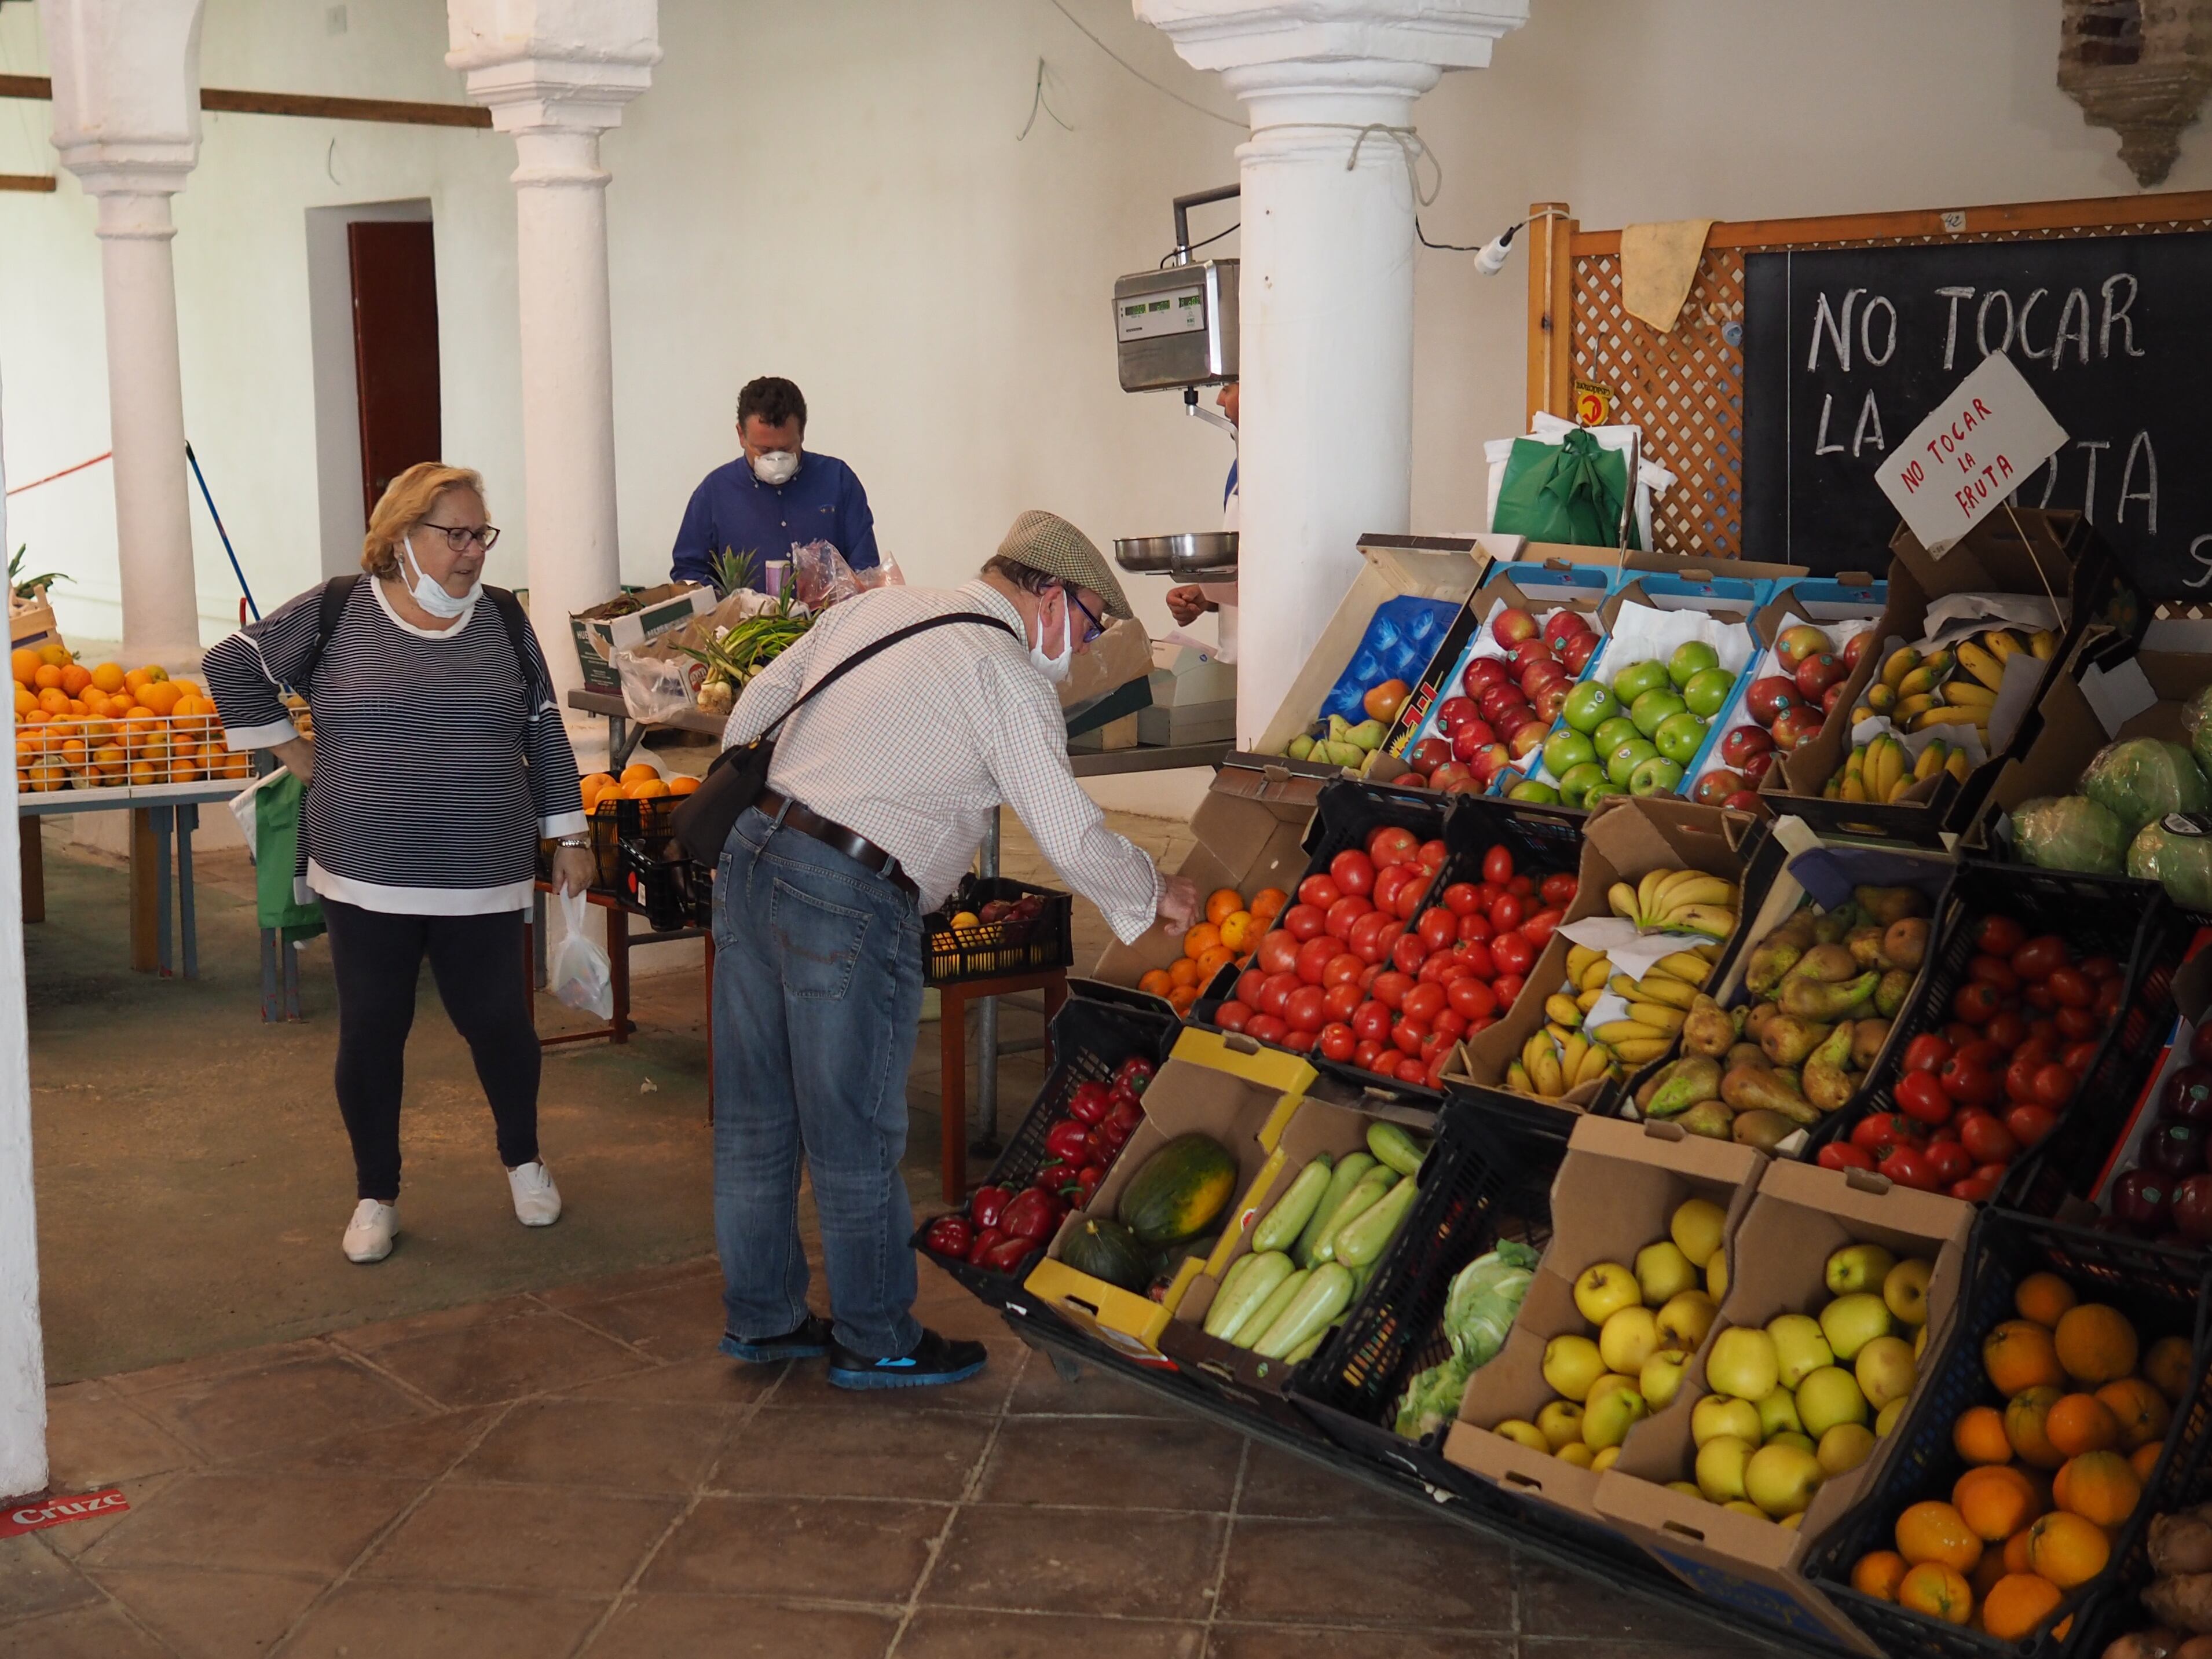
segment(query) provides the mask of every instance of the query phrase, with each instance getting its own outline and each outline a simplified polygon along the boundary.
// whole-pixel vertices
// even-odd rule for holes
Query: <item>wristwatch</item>
[[[592,845],[589,835],[578,835],[558,838],[555,844],[562,848],[580,849],[587,848]]]

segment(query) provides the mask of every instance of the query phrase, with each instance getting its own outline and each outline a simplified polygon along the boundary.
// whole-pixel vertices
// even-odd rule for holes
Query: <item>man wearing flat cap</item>
[[[714,1218],[726,1285],[725,1353],[757,1364],[826,1356],[832,1385],[871,1389],[958,1382],[981,1370],[985,1349],[922,1329],[910,1311],[916,1288],[911,1213],[900,1166],[907,1131],[906,1088],[921,1006],[921,918],[945,902],[1002,804],[1012,806],[1066,883],[1095,902],[1125,943],[1160,922],[1181,930],[1196,908],[1196,890],[1111,830],[1070,773],[1056,685],[1113,618],[1133,614],[1110,568],[1083,532],[1049,512],[1020,515],[977,579],[951,591],[885,586],[836,605],[744,690],[725,729],[726,746],[775,738],[768,791],[736,821],[715,874]],[[832,1315],[811,1313],[795,1206],[803,1155],[820,1219]]]

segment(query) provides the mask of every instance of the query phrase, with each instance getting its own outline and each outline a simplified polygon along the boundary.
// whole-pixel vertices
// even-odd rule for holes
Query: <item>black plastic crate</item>
[[[623,836],[617,843],[620,874],[617,888],[626,907],[645,915],[654,932],[669,932],[695,926],[699,907],[696,888],[702,884],[711,885],[711,876],[700,872],[674,838],[651,840]]]
[[[2091,1632],[2130,1627],[2113,1623],[2114,1607],[2130,1607],[2148,1575],[2143,1535],[2151,1516],[2212,1497],[2212,1474],[2205,1457],[2212,1436],[2212,1313],[2206,1306],[2212,1268],[2198,1255],[1991,1209],[1978,1217],[1969,1244],[1958,1313],[1944,1343],[1927,1363],[1891,1455],[1869,1494],[1814,1544],[1803,1570],[1887,1654],[1939,1659],[2054,1659],[2060,1655],[2094,1655]],[[1980,1347],[1988,1331],[2014,1315],[2014,1288],[2023,1277],[2048,1269],[2072,1283],[2082,1300],[2114,1305],[2134,1323],[2144,1347],[2163,1335],[2181,1334],[2192,1344],[2192,1396],[2176,1407],[2163,1450],[2135,1510],[2118,1529],[2106,1571],[2069,1595],[2039,1635],[2019,1643],[2002,1643],[1977,1630],[1930,1620],[1850,1588],[1851,1567],[1868,1551],[1890,1548],[1897,1516],[1915,1501],[1947,1498],[1966,1464],[1953,1446],[1953,1425],[1972,1405],[2004,1403],[1984,1370]],[[2051,1632],[2070,1613],[2075,1623],[2063,1641]]]
[[[2047,933],[2064,938],[2078,955],[2109,955],[2122,965],[2125,991],[2123,1016],[2099,1037],[2099,1048],[2060,1124],[2085,1109],[2097,1123],[2130,1109],[2158,1053],[2156,1041],[2122,1042],[2123,1032],[2134,1025],[2131,1009],[2177,918],[2157,884],[1962,860],[1941,903],[1928,948],[1932,959],[1914,998],[1899,1012],[1890,1047],[1850,1103],[1811,1127],[1802,1156],[1809,1158],[1869,1115],[1894,1110],[1894,1090],[1911,1036],[1941,1030],[1952,1020],[1952,1003],[1977,952],[1975,935],[1984,918],[2001,914],[2017,920],[2031,937]],[[2171,1006],[2171,968],[2163,974],[2165,1002]]]
[[[684,797],[666,796],[640,799],[608,796],[601,798],[586,820],[596,872],[594,885],[605,890],[622,892],[624,884],[621,842],[629,841],[658,844],[673,838],[672,817]]]
[[[944,908],[923,920],[924,982],[935,986],[1064,968],[1073,964],[1073,895],[1003,878],[983,878],[969,875]],[[1042,912],[1027,920],[1008,919],[955,929],[951,918],[963,912],[976,912],[993,901],[1016,901],[1030,895],[1043,900]]]
[[[1158,1066],[1164,1063],[1182,1028],[1175,1015],[1156,999],[1096,982],[1082,981],[1048,1025],[1051,1066],[1040,1091],[1022,1123],[1001,1152],[985,1183],[1018,1191],[1027,1186],[1045,1160],[1044,1142],[1050,1129],[1063,1118],[1075,1088],[1085,1082],[1109,1082],[1116,1068],[1130,1057],[1142,1057]],[[998,1273],[936,1255],[927,1249],[923,1241],[934,1214],[920,1224],[910,1243],[915,1249],[979,1297],[996,1306],[1018,1289],[1030,1263],[1013,1272]]]

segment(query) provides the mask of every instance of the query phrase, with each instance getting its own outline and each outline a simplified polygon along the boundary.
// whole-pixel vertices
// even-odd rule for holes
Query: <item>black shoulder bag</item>
[[[774,734],[801,705],[848,670],[895,644],[928,629],[955,623],[975,623],[997,628],[1012,635],[1016,631],[1001,619],[981,613],[958,612],[930,617],[899,629],[866,645],[838,663],[804,692],[751,744],[726,749],[711,765],[699,787],[675,809],[671,823],[677,839],[694,862],[710,866],[717,864],[736,819],[765,792],[775,748]]]

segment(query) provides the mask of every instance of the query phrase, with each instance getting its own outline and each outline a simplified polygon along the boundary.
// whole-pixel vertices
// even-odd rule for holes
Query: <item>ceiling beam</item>
[[[200,96],[201,107],[205,111],[397,124],[488,129],[492,125],[489,109],[473,106],[203,88]],[[51,101],[52,83],[46,76],[0,75],[0,98]]]

